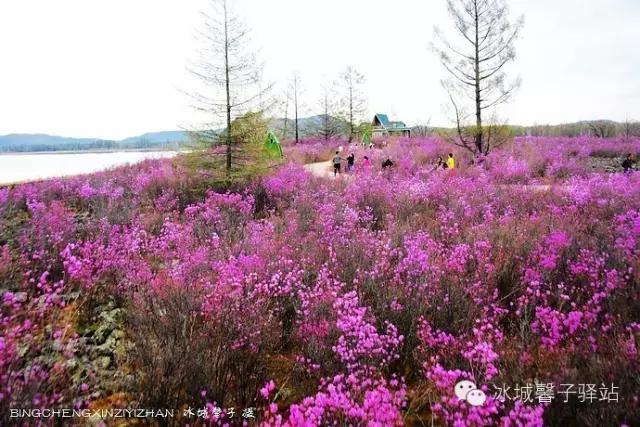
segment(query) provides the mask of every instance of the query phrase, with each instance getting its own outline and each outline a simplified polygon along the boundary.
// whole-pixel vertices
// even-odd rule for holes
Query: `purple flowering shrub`
[[[330,159],[339,145],[348,146],[347,142],[341,139],[333,138],[327,141],[319,138],[306,138],[301,140],[296,144],[291,141],[284,141],[284,154],[288,161],[305,164],[310,163],[325,161]]]
[[[199,420],[210,425],[232,424],[227,408],[256,407],[259,424],[284,426],[428,424],[466,426],[616,425],[640,423],[639,399],[640,281],[640,177],[593,168],[592,159],[619,157],[640,148],[639,141],[542,138],[519,139],[472,165],[466,155],[437,139],[398,139],[383,150],[352,147],[357,156],[352,178],[333,180],[312,176],[299,162],[322,159],[335,148],[312,141],[284,148],[289,162],[239,191],[191,191],[202,186],[202,178],[175,161],[159,160],[91,175],[0,188],[0,413],[5,424],[10,408],[98,408],[131,407],[170,408],[223,408],[223,412]],[[617,385],[618,402],[582,401],[577,394],[552,401],[505,399],[495,394],[495,386],[533,383]],[[453,387],[459,380],[473,380],[488,398],[482,406],[473,406],[455,396]],[[436,158],[454,151],[460,166],[456,171],[434,170]],[[388,154],[395,166],[383,172],[379,166]],[[373,159],[370,168],[361,165],[363,154]]]

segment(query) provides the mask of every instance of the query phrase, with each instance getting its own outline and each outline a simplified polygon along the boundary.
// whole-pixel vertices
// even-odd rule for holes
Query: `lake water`
[[[90,173],[128,164],[133,164],[148,159],[169,158],[175,156],[177,152],[120,152],[98,153],[82,153],[40,154],[36,153],[20,154],[0,154],[0,184],[14,183],[56,177],[69,176]]]

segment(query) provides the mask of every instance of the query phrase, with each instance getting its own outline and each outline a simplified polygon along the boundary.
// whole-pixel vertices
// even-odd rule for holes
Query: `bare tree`
[[[283,122],[284,120],[283,127],[282,138],[283,140],[287,138],[288,122],[288,118],[289,98],[288,94],[285,94],[284,109],[284,117]]]
[[[502,121],[501,122],[495,113],[491,118],[488,125],[484,125],[484,139],[485,151],[482,153],[486,154],[494,147],[498,147],[507,143],[511,138],[513,132],[506,122]]]
[[[340,110],[341,114],[348,126],[348,135],[349,143],[351,143],[355,135],[357,126],[356,122],[359,121],[366,112],[366,99],[362,87],[365,77],[351,66],[349,66],[341,73],[337,82],[337,86],[341,96],[340,101]]]
[[[294,112],[294,124],[295,144],[299,143],[300,138],[299,125],[299,118],[298,116],[299,112],[300,78],[298,73],[295,73],[291,79],[289,92],[291,96],[293,102]]]
[[[226,144],[226,171],[231,171],[234,154],[235,137],[233,133],[232,123],[234,119],[242,116],[253,109],[264,109],[266,95],[271,87],[264,88],[261,83],[263,66],[257,59],[257,55],[251,50],[248,30],[231,8],[231,2],[227,0],[209,0],[210,10],[202,12],[204,25],[199,34],[203,44],[199,59],[191,68],[191,72],[202,82],[202,89],[193,94],[196,109],[207,115],[210,119],[197,134],[198,139],[210,145]],[[225,122],[226,128],[222,135],[212,130],[221,122]]]
[[[436,26],[435,32],[438,43],[433,46],[450,77],[443,85],[447,91],[454,110],[457,135],[455,143],[477,155],[487,153],[490,146],[487,142],[487,135],[483,126],[483,112],[508,101],[520,84],[520,79],[507,83],[504,67],[515,58],[514,44],[520,33],[524,21],[521,16],[514,24],[510,23],[506,0],[448,0],[448,10],[458,35],[458,42],[451,43]],[[472,101],[474,114],[468,113],[465,105],[467,101]],[[468,125],[475,115],[475,126]]]
[[[432,130],[430,126],[431,119],[430,117],[427,121],[426,125],[417,125],[412,128],[412,135],[419,137],[426,137],[431,135],[432,134]]]
[[[621,132],[624,137],[626,142],[629,142],[631,138],[636,137],[640,135],[640,123],[634,120],[631,120],[627,117],[621,125]]]
[[[302,95],[302,91],[300,81],[300,77],[298,73],[294,73],[291,78],[287,83],[282,95],[283,99],[280,103],[284,108],[284,115],[282,129],[282,135],[283,139],[289,138],[289,122],[293,122],[293,134],[295,143],[299,143],[301,135],[299,123],[299,117],[300,113],[304,114],[305,106],[301,103]],[[293,120],[289,120],[289,107],[291,106],[293,110]]]
[[[607,120],[598,120],[594,121],[591,121],[587,123],[591,134],[597,138],[607,138],[614,137],[616,133],[615,124]]]
[[[334,100],[336,97],[335,90],[325,85],[323,88],[322,96],[319,103],[323,113],[319,116],[319,120],[313,125],[313,133],[328,141],[342,134],[343,132],[343,126],[341,120],[336,117],[336,106]]]
[[[296,74],[293,79],[292,83],[293,87],[294,110],[295,124],[295,144],[299,143],[299,135],[298,100],[298,75]]]

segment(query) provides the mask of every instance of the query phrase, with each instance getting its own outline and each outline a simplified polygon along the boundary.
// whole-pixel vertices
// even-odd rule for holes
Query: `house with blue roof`
[[[401,136],[410,137],[411,135],[411,130],[403,121],[390,121],[386,114],[375,114],[372,124],[373,129],[372,132],[372,136],[375,137]]]

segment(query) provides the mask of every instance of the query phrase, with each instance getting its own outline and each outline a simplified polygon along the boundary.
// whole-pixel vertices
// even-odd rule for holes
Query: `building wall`
[[[401,130],[397,131],[391,130],[388,132],[393,136],[398,136],[409,137],[410,135],[410,131],[408,130]]]
[[[382,128],[374,128],[372,131],[372,137],[382,137],[387,135],[387,132]]]

